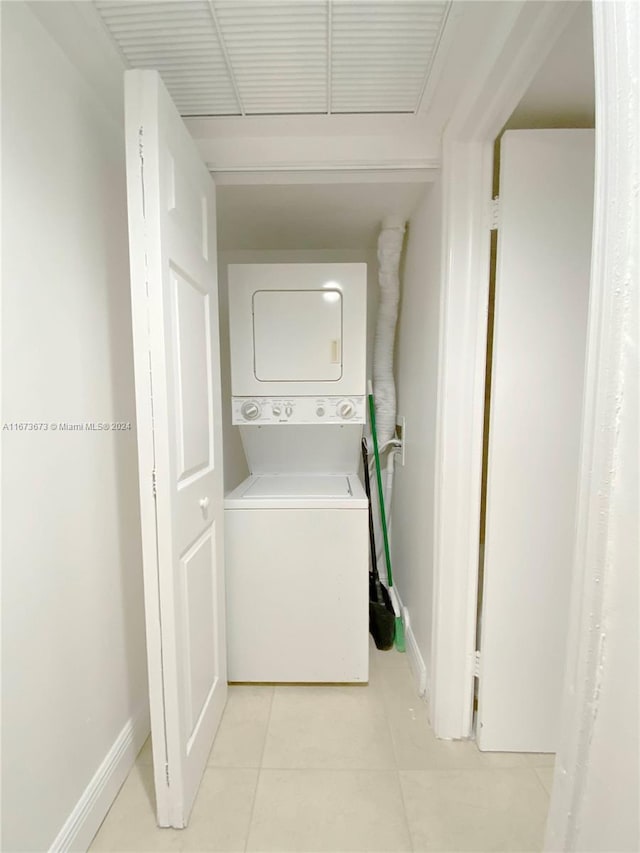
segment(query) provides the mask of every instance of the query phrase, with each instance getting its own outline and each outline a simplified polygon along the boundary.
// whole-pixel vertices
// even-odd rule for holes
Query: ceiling
[[[225,186],[217,187],[218,244],[221,250],[242,249],[362,249],[375,247],[382,220],[389,216],[399,216],[406,221],[428,188],[425,183],[367,183]]]
[[[413,113],[419,110],[448,15],[451,0],[276,0],[141,0],[95,0],[95,6],[128,67],[158,69],[182,116],[318,114]]]
[[[594,56],[591,3],[581,0],[576,6],[575,12],[564,31],[559,36],[548,56],[532,81],[522,99],[507,123],[506,129],[590,127],[595,127],[595,101]]]
[[[322,175],[294,180],[277,174],[264,184],[261,178],[241,180],[244,161],[262,165],[269,159],[296,163],[296,152],[304,151],[304,162],[321,162],[325,152],[331,164],[349,158],[366,161],[384,158],[384,151],[398,140],[424,140],[437,124],[438,103],[445,118],[458,90],[465,85],[474,54],[510,3],[412,0],[179,0],[175,2],[95,0],[96,9],[129,67],[158,69],[183,116],[192,116],[190,125],[211,124],[211,144],[218,146],[206,162],[236,164],[231,153],[240,150],[239,173],[230,184],[218,183],[217,194],[219,247],[224,250],[263,249],[363,249],[375,247],[381,223],[389,214],[409,219],[430,184],[398,173],[376,180],[345,174],[334,180]],[[510,120],[507,127],[588,126],[593,123],[593,55],[590,3],[583,0],[559,37]],[[345,148],[330,135],[347,123]],[[413,163],[417,154],[409,145],[402,159]]]
[[[382,220],[390,214],[409,219],[429,185],[424,183],[391,182],[381,183],[358,183],[354,177],[351,182],[275,185],[223,185],[217,187],[219,243],[222,249],[361,249],[374,247]],[[506,127],[593,126],[594,95],[592,25],[590,3],[581,1],[565,29],[561,32]]]

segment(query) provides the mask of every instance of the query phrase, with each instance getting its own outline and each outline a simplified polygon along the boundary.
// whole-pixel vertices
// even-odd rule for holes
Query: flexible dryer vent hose
[[[384,221],[378,241],[379,283],[379,299],[373,357],[373,380],[379,445],[382,447],[395,436],[396,425],[396,394],[393,370],[393,357],[400,288],[399,269],[405,229],[405,222],[398,218],[390,218]]]

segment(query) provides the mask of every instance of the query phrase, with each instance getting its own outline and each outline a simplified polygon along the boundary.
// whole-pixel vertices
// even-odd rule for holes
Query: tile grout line
[[[309,771],[316,773],[372,773],[377,774],[394,772],[397,768],[393,766],[365,767],[361,766],[345,767],[333,767],[306,765],[297,767],[285,766],[278,766],[257,768],[270,772],[287,773],[301,773]],[[250,770],[256,768],[246,768]]]
[[[401,806],[410,850],[414,849],[412,833],[409,826],[407,812],[399,776],[397,752],[391,728],[387,706],[385,700],[385,692],[381,684],[379,688],[374,688],[375,692],[379,692],[376,703],[381,707],[382,714],[386,722],[386,728],[391,741],[393,761],[391,767],[374,768],[370,767],[345,767],[341,768],[329,767],[316,768],[308,767],[300,767],[264,768],[264,761],[271,722],[273,717],[273,706],[276,697],[277,685],[273,688],[259,768],[250,815],[244,850],[248,850],[249,842],[254,818],[258,792],[262,771],[266,769],[290,772],[303,772],[309,770],[313,770],[317,772],[333,772],[337,771],[394,774],[399,789]]]
[[[414,840],[410,824],[400,775],[398,751],[396,745],[387,705],[385,688],[381,684],[381,700],[384,711],[384,714],[395,760],[395,774],[397,783],[399,790],[407,836],[410,844],[411,851],[415,850]]]
[[[408,837],[411,847],[411,851],[415,851],[414,838],[409,820],[402,782],[400,774],[400,770],[396,769],[396,773],[399,789],[405,823],[407,829]]]
[[[273,685],[271,700],[269,704],[269,708],[266,722],[264,739],[260,757],[258,764],[258,769],[248,822],[244,848],[245,853],[247,851],[250,834],[254,816],[258,790],[262,771],[264,757],[271,720],[273,705],[275,699],[276,687]]]
[[[543,789],[545,794],[550,803],[551,797],[551,792],[547,790],[538,771],[538,770],[542,768],[532,767],[532,769],[540,785]],[[554,776],[555,774],[555,768],[553,768]],[[553,779],[552,784],[553,786]]]

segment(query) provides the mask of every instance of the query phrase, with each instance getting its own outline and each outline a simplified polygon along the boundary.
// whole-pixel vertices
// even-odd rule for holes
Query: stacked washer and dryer
[[[358,476],[362,433],[366,415],[366,264],[241,264],[228,266],[233,424],[239,425],[250,476],[225,498],[228,673],[230,682],[366,682],[368,678],[368,501]]]

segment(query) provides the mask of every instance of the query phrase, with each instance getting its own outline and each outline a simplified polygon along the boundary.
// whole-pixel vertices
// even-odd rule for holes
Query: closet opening
[[[583,3],[561,36],[496,140],[493,163],[480,518],[474,697],[474,729],[481,751],[556,752],[571,579],[589,294],[593,200],[595,107],[591,7]]]

